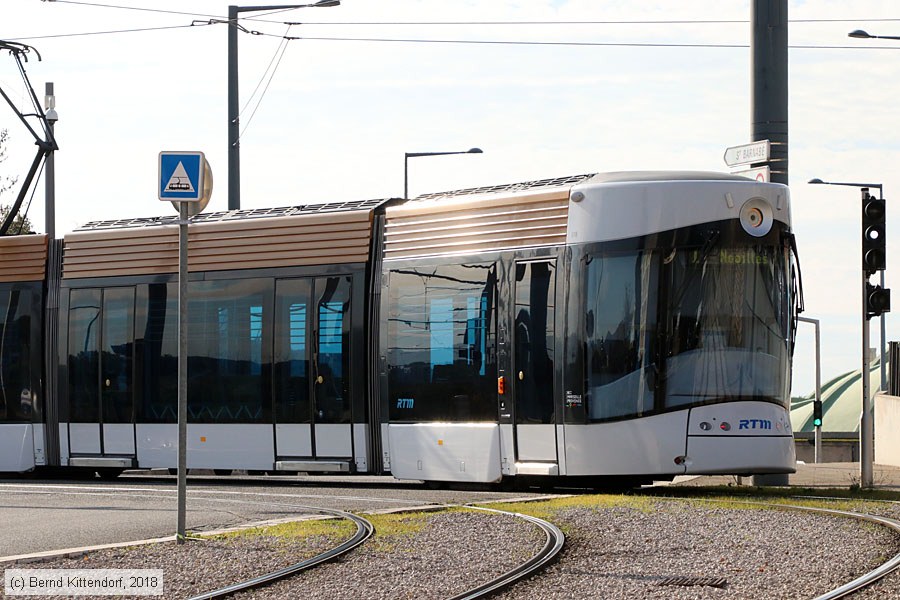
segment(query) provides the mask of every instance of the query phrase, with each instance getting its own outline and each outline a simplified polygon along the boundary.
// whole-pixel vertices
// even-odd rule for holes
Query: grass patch
[[[551,520],[559,511],[570,508],[589,508],[598,509],[624,507],[647,512],[655,510],[655,501],[651,498],[629,495],[605,494],[592,494],[543,500],[532,502],[494,503],[482,505],[487,508],[524,514],[547,520]]]
[[[258,537],[272,537],[284,540],[296,540],[316,536],[336,540],[340,540],[351,537],[356,532],[356,525],[345,519],[315,519],[311,520],[295,521],[274,525],[255,527],[209,536],[208,539],[219,540],[225,540]]]
[[[842,499],[849,501],[862,501],[866,500],[885,501],[900,501],[900,493],[886,490],[864,490],[857,488],[822,488],[734,486],[669,486],[665,487],[649,488],[641,490],[640,495],[673,496],[683,497],[696,496],[732,496],[736,497],[749,496],[760,498],[794,498],[800,496],[809,496]]]

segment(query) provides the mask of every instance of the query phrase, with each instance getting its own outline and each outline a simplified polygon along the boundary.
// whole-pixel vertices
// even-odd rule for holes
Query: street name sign
[[[755,168],[732,172],[732,175],[737,175],[753,179],[759,182],[771,182],[771,170],[769,166],[762,166],[764,167]]]
[[[164,151],[159,153],[159,199],[165,201],[192,202],[201,202],[204,191],[205,159],[203,152],[172,152]]]
[[[735,166],[769,161],[770,157],[770,153],[771,145],[769,140],[762,140],[753,143],[727,148],[724,155],[724,162],[729,166]]]

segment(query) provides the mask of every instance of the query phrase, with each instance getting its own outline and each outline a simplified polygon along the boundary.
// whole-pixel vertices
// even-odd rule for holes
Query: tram
[[[192,218],[189,247],[188,467],[222,472],[389,473],[400,479],[477,483],[508,481],[647,481],[685,474],[792,473],[795,461],[788,411],[791,362],[798,311],[803,310],[787,187],[708,172],[636,172],[594,174],[425,195],[412,200],[391,199],[202,214]],[[85,470],[113,476],[124,469],[175,468],[177,456],[177,225],[175,217],[93,222],[57,241],[38,234],[0,239],[0,471]]]

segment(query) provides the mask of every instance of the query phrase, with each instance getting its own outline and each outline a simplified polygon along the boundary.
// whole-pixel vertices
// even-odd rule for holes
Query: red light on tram
[[[731,425],[727,422],[722,422],[719,426],[721,430],[725,431],[729,431],[731,429]]]

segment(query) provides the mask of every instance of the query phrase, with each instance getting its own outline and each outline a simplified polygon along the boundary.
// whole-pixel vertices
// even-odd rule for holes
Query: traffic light
[[[813,425],[816,427],[821,427],[823,422],[822,417],[822,401],[818,400],[814,400],[813,405]]]
[[[867,319],[879,316],[886,312],[890,312],[890,290],[878,286],[874,286],[866,282],[866,303],[865,310]]]
[[[874,198],[865,190],[862,200],[862,229],[863,235],[862,250],[863,268],[868,276],[886,268],[885,203],[884,199]]]

